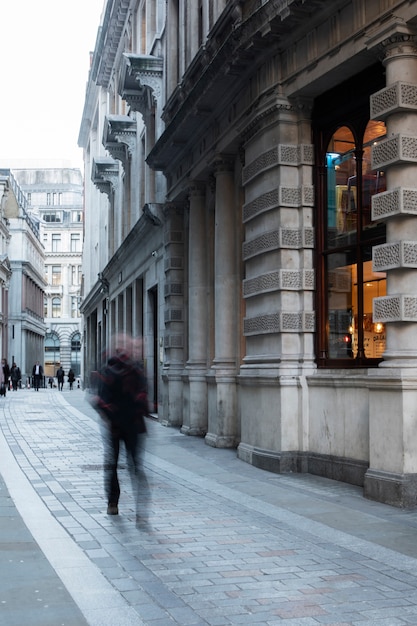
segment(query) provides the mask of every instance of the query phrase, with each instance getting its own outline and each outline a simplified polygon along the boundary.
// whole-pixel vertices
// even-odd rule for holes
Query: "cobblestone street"
[[[135,511],[127,470],[122,460],[120,516],[107,516],[103,488],[102,446],[99,420],[82,390],[41,389],[10,392],[0,405],[0,471],[14,503],[34,540],[75,603],[73,621],[57,621],[55,606],[20,606],[19,621],[14,621],[20,590],[3,588],[0,607],[0,620],[5,626],[83,624],[81,613],[90,626],[131,625],[202,625],[261,624],[286,626],[351,625],[357,626],[417,624],[417,588],[416,557],[417,514],[365,500],[360,488],[308,475],[274,475],[237,460],[235,450],[210,448],[203,440],[181,435],[177,429],[167,428],[149,419],[145,468],[152,491],[149,524],[136,527]],[[8,543],[9,567],[19,540],[13,536]],[[7,562],[2,559],[1,577],[7,576]],[[28,559],[27,565],[32,568],[35,561]]]

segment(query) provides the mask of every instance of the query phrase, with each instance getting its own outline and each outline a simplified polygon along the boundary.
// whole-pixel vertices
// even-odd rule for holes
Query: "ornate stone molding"
[[[171,332],[167,332],[167,333],[164,337],[164,349],[169,350],[167,349],[183,348],[184,346],[184,335],[182,334],[175,334]]]
[[[267,170],[280,165],[286,165],[298,167],[300,165],[314,165],[314,147],[310,144],[280,144],[260,155],[243,169],[242,174],[242,182],[244,185]]]
[[[164,297],[167,298],[171,296],[182,296],[184,293],[183,283],[179,282],[166,282],[164,285]]]
[[[385,64],[395,57],[416,56],[417,54],[416,36],[414,30],[393,15],[389,18],[391,19],[382,22],[379,29],[375,29],[374,33],[370,35],[367,44],[367,48],[377,53],[382,62]]]
[[[177,308],[169,307],[165,309],[164,314],[164,320],[165,324],[169,324],[175,322],[182,322],[184,321],[183,316],[183,309],[179,308]]]
[[[380,48],[384,55],[384,63],[395,57],[400,56],[402,57],[407,56],[417,56],[417,37],[415,34],[408,31],[402,31],[398,30],[391,34],[380,43]]]
[[[281,228],[275,231],[270,231],[243,243],[243,260],[247,260],[261,254],[283,248],[290,248],[295,249],[310,248],[314,248],[314,229],[309,227],[304,229]]]
[[[111,192],[117,190],[119,183],[119,163],[110,157],[94,158],[92,167],[91,180],[100,192],[105,193],[110,199]]]
[[[370,100],[370,117],[374,120],[384,120],[391,114],[399,112],[417,112],[417,84],[399,81],[371,95]]]
[[[205,196],[206,192],[206,183],[202,181],[190,181],[189,186],[189,197],[199,197],[201,198]]]
[[[402,214],[407,215],[417,215],[417,188],[411,188],[399,187],[388,191],[377,194],[372,197],[372,220],[384,219]]]
[[[282,290],[295,291],[314,290],[315,276],[314,270],[281,270],[269,272],[243,281],[243,294],[244,298],[248,298],[262,294]]]
[[[125,168],[128,154],[131,157],[136,149],[137,129],[136,121],[129,116],[121,115],[109,115],[105,120],[103,130],[103,138],[102,142],[105,147],[115,159],[120,160]]]
[[[372,170],[384,169],[387,166],[402,163],[417,163],[417,136],[411,136],[399,133],[379,142],[371,148]]]
[[[213,172],[215,176],[220,173],[227,172],[232,172],[234,168],[234,157],[227,155],[218,155],[213,162]]]
[[[139,111],[144,116],[145,120],[155,105],[160,109],[161,102],[162,90],[163,58],[147,55],[142,55],[130,53],[124,53],[121,70],[121,77],[119,85],[119,95],[128,103],[132,110]]]
[[[414,294],[398,294],[393,296],[385,296],[374,298],[373,303],[373,320],[376,322],[388,323],[386,322],[417,322],[417,296]]]
[[[292,206],[297,208],[303,206],[314,206],[314,186],[310,185],[304,185],[300,187],[285,187],[281,186],[273,189],[259,196],[243,206],[243,222],[246,223],[264,213],[278,208],[281,206]]]
[[[244,335],[249,336],[287,332],[295,333],[308,332],[314,332],[315,326],[315,314],[313,311],[309,312],[288,312],[283,311],[270,314],[262,315],[244,319]]]
[[[417,241],[400,241],[391,243],[374,246],[372,250],[373,258],[373,269],[377,272],[400,268],[417,268]]]

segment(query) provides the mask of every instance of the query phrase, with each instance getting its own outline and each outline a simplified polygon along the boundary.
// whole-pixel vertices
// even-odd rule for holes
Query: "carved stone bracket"
[[[105,193],[110,198],[111,192],[117,190],[119,182],[119,163],[110,157],[101,157],[93,160],[91,179],[94,184],[100,192]]]
[[[111,115],[106,118],[103,130],[103,138],[102,143],[115,160],[120,160],[125,168],[128,156],[132,156],[136,148],[136,132],[137,128],[135,120],[128,116],[120,115]]]
[[[161,102],[162,90],[163,60],[162,58],[149,55],[141,55],[130,53],[124,53],[122,62],[121,75],[119,94],[129,105],[135,111],[139,111],[144,117],[145,121],[154,106],[159,106]]]

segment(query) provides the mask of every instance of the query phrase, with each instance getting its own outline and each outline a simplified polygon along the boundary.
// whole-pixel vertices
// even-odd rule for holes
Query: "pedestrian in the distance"
[[[105,489],[107,500],[107,514],[117,516],[120,493],[120,488],[117,469],[120,447],[124,443],[136,502],[136,524],[147,523],[149,496],[149,486],[142,464],[142,457],[146,435],[145,417],[148,413],[147,382],[134,349],[139,343],[125,335],[118,335],[114,341],[115,349],[99,377],[98,392],[94,404],[103,420],[104,432],[104,472]]]
[[[65,374],[64,370],[61,365],[58,369],[56,374],[57,378],[58,385],[58,389],[62,391],[63,390],[64,378]]]
[[[72,390],[73,388],[73,384],[75,380],[75,376],[73,371],[72,368],[71,368],[68,373],[68,375],[69,389]]]
[[[36,361],[35,366],[34,364],[32,372],[33,378],[33,382],[35,390],[38,391],[41,384],[41,382],[43,378],[43,369],[42,365],[40,365],[39,361]]]
[[[13,391],[16,391],[21,380],[21,373],[20,368],[15,364],[17,363],[13,362],[12,367],[10,371],[10,375],[12,384],[12,387]]]
[[[3,358],[1,362],[0,388],[0,395],[5,397],[10,377],[10,369],[8,364],[6,358]]]

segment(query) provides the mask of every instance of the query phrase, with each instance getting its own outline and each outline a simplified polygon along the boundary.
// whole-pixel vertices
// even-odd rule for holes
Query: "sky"
[[[0,56],[0,167],[51,167],[52,163],[62,167],[82,167],[82,151],[77,145],[82,115],[91,54],[94,49],[104,0],[19,0],[2,3],[1,11]]]

